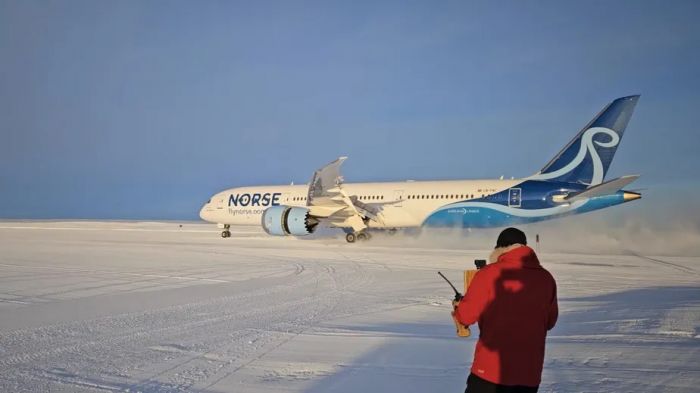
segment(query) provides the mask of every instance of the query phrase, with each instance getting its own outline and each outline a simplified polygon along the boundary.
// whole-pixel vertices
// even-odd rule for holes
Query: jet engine
[[[285,236],[289,235],[300,236],[308,235],[314,232],[315,228],[319,223],[317,219],[309,215],[309,209],[301,207],[279,206],[273,206],[264,211],[262,217],[262,225],[267,234],[278,236]]]

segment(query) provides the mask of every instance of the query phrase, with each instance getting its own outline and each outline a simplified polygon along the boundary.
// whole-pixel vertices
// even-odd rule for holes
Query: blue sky
[[[530,175],[542,167],[598,110],[615,97],[640,93],[642,97],[608,176],[641,173],[637,187],[648,187],[652,196],[660,190],[698,190],[700,97],[700,1],[475,2],[403,1],[399,2],[69,1],[0,1],[0,218],[195,218],[202,203],[214,192],[237,185],[305,183],[315,169],[343,154],[350,157],[344,167],[346,181],[480,178]]]

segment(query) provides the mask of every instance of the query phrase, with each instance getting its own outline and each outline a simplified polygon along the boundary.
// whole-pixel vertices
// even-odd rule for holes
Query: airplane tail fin
[[[600,112],[548,163],[536,174],[529,178],[535,180],[546,180],[595,185],[602,183],[607,173],[609,167],[639,98],[639,94],[616,99],[609,104]]]

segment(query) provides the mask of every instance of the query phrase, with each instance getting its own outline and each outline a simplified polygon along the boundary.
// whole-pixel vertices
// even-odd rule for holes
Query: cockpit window
[[[211,199],[210,198],[207,202],[207,204],[211,203]]]

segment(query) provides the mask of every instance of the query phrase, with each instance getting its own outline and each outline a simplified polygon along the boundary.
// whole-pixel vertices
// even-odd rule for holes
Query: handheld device
[[[453,301],[452,300],[453,308],[452,315],[454,324],[455,324],[457,336],[462,337],[469,337],[471,333],[469,327],[462,325],[457,319],[455,312],[458,303],[462,300],[463,296],[447,278],[440,272],[437,273],[444,279],[450,286],[453,290],[455,294]]]

